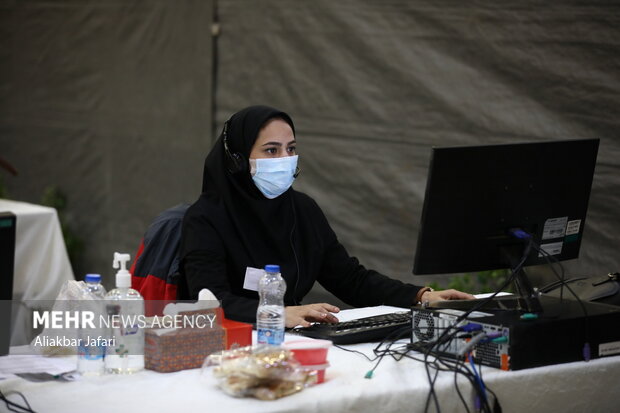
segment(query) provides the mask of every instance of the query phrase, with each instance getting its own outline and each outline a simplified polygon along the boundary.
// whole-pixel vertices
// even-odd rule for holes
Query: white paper
[[[247,290],[258,291],[258,283],[264,272],[264,270],[251,267],[247,267],[246,270],[243,288]]]
[[[36,355],[10,355],[0,357],[0,374],[4,375],[8,374],[27,373],[47,373],[53,375],[57,375],[71,371],[76,369],[76,357],[47,357]]]
[[[482,293],[480,294],[476,294],[473,296],[477,299],[483,299],[489,297],[495,293]],[[496,294],[496,297],[511,295],[513,294],[506,292],[500,292]]]

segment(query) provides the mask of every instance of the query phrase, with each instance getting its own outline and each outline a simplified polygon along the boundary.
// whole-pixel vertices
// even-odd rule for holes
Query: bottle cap
[[[101,281],[101,275],[92,273],[93,274],[86,274],[85,277],[85,282],[90,283],[97,283]]]
[[[279,273],[280,271],[280,266],[278,265],[266,265],[264,269],[265,269],[266,272],[273,273]]]

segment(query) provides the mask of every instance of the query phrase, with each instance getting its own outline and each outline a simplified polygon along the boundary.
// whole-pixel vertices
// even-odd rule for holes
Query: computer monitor
[[[430,165],[413,270],[418,275],[474,272],[515,267],[524,253],[524,242],[509,233],[514,229],[520,229],[532,235],[533,241],[557,260],[577,259],[583,233],[599,143],[599,139],[583,139],[507,144],[433,148]],[[525,266],[547,263],[547,258],[533,248],[524,261]],[[526,284],[524,288],[530,290],[529,281],[520,277],[519,281]]]
[[[11,302],[13,290],[13,277],[15,254],[16,226],[16,216],[10,212],[0,212],[0,300],[2,311],[0,315],[0,356],[5,355],[9,353],[10,339],[11,333],[10,329],[11,325]]]

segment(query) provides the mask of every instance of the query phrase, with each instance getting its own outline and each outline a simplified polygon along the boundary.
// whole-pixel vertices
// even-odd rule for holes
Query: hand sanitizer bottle
[[[113,267],[119,269],[116,275],[116,288],[108,292],[105,297],[107,317],[110,322],[110,339],[105,358],[105,369],[107,373],[118,374],[127,374],[139,371],[144,368],[144,301],[139,292],[131,288],[131,275],[126,268],[127,263],[130,259],[130,254],[114,253]]]

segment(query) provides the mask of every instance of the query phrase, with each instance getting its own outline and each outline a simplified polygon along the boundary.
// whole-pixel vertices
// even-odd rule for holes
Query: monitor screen
[[[10,212],[0,212],[0,306],[1,310],[0,319],[0,356],[8,354],[9,350],[11,333],[11,322],[13,286],[13,277],[15,254],[16,228],[16,216]]]
[[[417,275],[427,274],[460,273],[509,268],[513,266],[504,253],[506,249],[520,247],[523,242],[509,234],[511,229],[518,228],[532,235],[533,241],[557,260],[577,259],[582,238],[599,143],[599,139],[585,139],[493,145],[433,148],[431,158],[413,271]],[[523,265],[543,264],[547,261],[540,252],[531,249]]]

